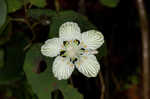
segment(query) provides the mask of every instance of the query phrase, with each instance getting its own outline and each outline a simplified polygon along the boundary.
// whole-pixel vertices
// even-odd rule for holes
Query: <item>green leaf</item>
[[[132,84],[138,84],[139,83],[139,79],[138,79],[137,75],[133,75],[129,77],[129,80],[131,80]]]
[[[127,83],[125,84],[124,85],[121,89],[122,90],[126,90],[130,88],[131,88],[132,85]]]
[[[3,62],[5,62],[3,68],[0,69],[0,84],[8,84],[12,83],[12,82],[20,79],[23,75],[23,70],[22,66],[23,68],[24,57],[25,55],[23,51],[23,46],[24,48],[25,44],[23,36],[20,36],[18,35],[22,33],[15,33],[18,34],[13,36],[15,37],[12,37],[12,38],[5,47],[5,51],[4,56],[5,61]]]
[[[40,19],[42,17],[52,17],[56,15],[56,11],[55,11],[48,9],[30,9],[28,12],[28,16],[29,16],[36,19]]]
[[[8,12],[11,13],[15,12],[20,9],[23,5],[24,1],[23,3],[23,0],[6,0],[8,5]]]
[[[105,56],[107,56],[107,51],[106,40],[103,45],[99,48],[99,54],[97,55],[99,58],[100,59]]]
[[[9,22],[7,19],[6,24],[3,25],[0,31],[1,33],[2,31],[0,38],[0,46],[5,44],[10,40],[12,31],[12,23],[10,22],[11,23],[7,23],[7,20]]]
[[[10,21],[10,19],[8,17],[5,22],[0,29],[0,34],[3,34],[5,29],[6,29]]]
[[[101,3],[106,6],[111,7],[113,8],[117,6],[120,1],[121,0],[100,0]]]
[[[4,65],[4,49],[1,48],[0,51],[0,70]]]
[[[47,5],[46,0],[29,0],[32,5],[33,3],[33,5],[38,7],[41,8],[45,7]]]
[[[52,65],[51,67],[53,60],[54,59],[48,58],[47,58],[41,55],[40,48],[41,48],[41,44],[35,44],[35,45],[31,47],[31,49],[27,52],[24,65],[24,70],[27,77],[27,79],[29,83],[32,87],[33,91],[36,93],[39,98],[40,99],[51,99],[51,93],[55,90],[59,89],[62,90],[62,94],[64,92],[65,88],[69,89],[70,90],[68,86],[67,81],[63,80],[58,80],[53,76],[52,71]],[[47,68],[42,72],[40,72],[38,71],[41,65],[40,64],[41,62],[45,62],[47,66]],[[68,91],[68,94],[79,94],[81,96],[77,91],[71,92],[73,91]],[[65,99],[71,99],[72,97],[73,96],[69,97],[71,96],[65,96]],[[81,99],[80,97],[76,96],[76,99]],[[71,89],[74,90],[74,88]]]
[[[50,38],[53,37],[58,36],[60,26],[64,23],[68,21],[70,21],[78,23],[79,27],[81,28],[82,32],[92,29],[96,29],[96,27],[90,22],[89,21],[87,17],[83,16],[80,14],[73,11],[61,11],[63,12],[59,12],[56,16],[53,17],[51,21],[50,28],[49,36]]]
[[[0,30],[2,26],[5,22],[7,14],[7,6],[5,0],[0,0]]]
[[[65,99],[83,99],[83,96],[77,92],[77,90],[70,85],[62,87],[59,89],[63,92],[64,98]]]

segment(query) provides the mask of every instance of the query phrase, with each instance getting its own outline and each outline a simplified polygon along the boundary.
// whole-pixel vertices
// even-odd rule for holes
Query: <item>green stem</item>
[[[10,18],[10,21],[14,21],[21,22],[25,23],[25,22],[24,18]]]

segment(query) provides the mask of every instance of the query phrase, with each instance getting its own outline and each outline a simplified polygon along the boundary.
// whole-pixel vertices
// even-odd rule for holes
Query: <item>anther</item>
[[[63,45],[65,46],[70,42],[67,41],[63,41]]]
[[[65,50],[61,50],[63,51],[60,51],[60,56],[64,57],[66,55],[64,55],[66,51]]]
[[[83,48],[79,49],[84,51],[86,49]]]
[[[78,46],[80,43],[80,41],[76,39],[75,41],[74,39],[74,44],[75,42]]]
[[[74,65],[75,63],[75,62],[79,59],[75,58],[72,62]]]

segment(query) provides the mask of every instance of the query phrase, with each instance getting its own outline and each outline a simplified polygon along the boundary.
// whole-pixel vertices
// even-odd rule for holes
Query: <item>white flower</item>
[[[90,30],[86,32],[81,33],[80,29],[77,23],[71,22],[67,22],[63,24],[62,24],[59,29],[59,38],[55,38],[47,40],[43,46],[41,48],[41,53],[46,56],[50,57],[54,57],[57,56],[55,60],[54,61],[52,69],[54,76],[60,80],[63,79],[68,79],[71,75],[75,67],[84,75],[88,77],[96,77],[100,69],[100,66],[94,54],[95,54],[99,53],[95,50],[98,48],[104,43],[104,37],[101,32],[94,30]]]

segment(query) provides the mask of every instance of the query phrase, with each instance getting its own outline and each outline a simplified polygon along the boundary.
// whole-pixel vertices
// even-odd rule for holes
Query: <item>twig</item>
[[[104,99],[105,87],[104,81],[101,71],[99,74],[99,77],[101,85],[101,94],[100,99]]]
[[[70,77],[69,79],[70,81],[70,83],[73,87],[74,85],[72,79],[72,77]]]
[[[10,18],[10,21],[13,21],[25,23],[25,22],[24,18]]]
[[[116,89],[117,91],[121,89],[120,84],[118,80],[115,76],[113,72],[112,73],[112,79],[116,87]]]
[[[59,12],[60,10],[60,5],[59,0],[55,0],[54,3],[56,11]]]
[[[32,43],[30,43],[26,45],[23,49],[23,51],[25,51],[29,48],[31,47]]]
[[[141,29],[142,43],[142,58],[143,56],[142,61],[142,77],[141,75],[142,79],[142,85],[143,83],[142,88],[142,92],[141,99],[150,99],[149,92],[150,88],[149,83],[150,85],[149,72],[150,68],[148,67],[150,66],[149,63],[149,57],[150,59],[149,54],[149,37],[148,32],[149,34],[148,20],[146,14],[145,7],[144,9],[144,4],[143,0],[136,0],[137,2],[138,9],[140,18]]]
[[[28,8],[30,9],[32,6],[32,4],[30,3]]]
[[[85,0],[80,0],[78,4],[79,7],[78,12],[82,14],[86,14],[86,11]]]
[[[31,31],[33,36],[29,43],[30,44],[28,44],[24,47],[24,51],[26,51],[32,44],[36,37],[36,35],[33,28],[35,27],[31,25],[29,20],[28,19],[28,14],[27,16],[28,11],[27,4],[26,6],[25,0],[24,1],[24,8],[25,14],[24,19],[26,24],[27,24]],[[31,6],[32,6],[32,5],[31,4]]]

